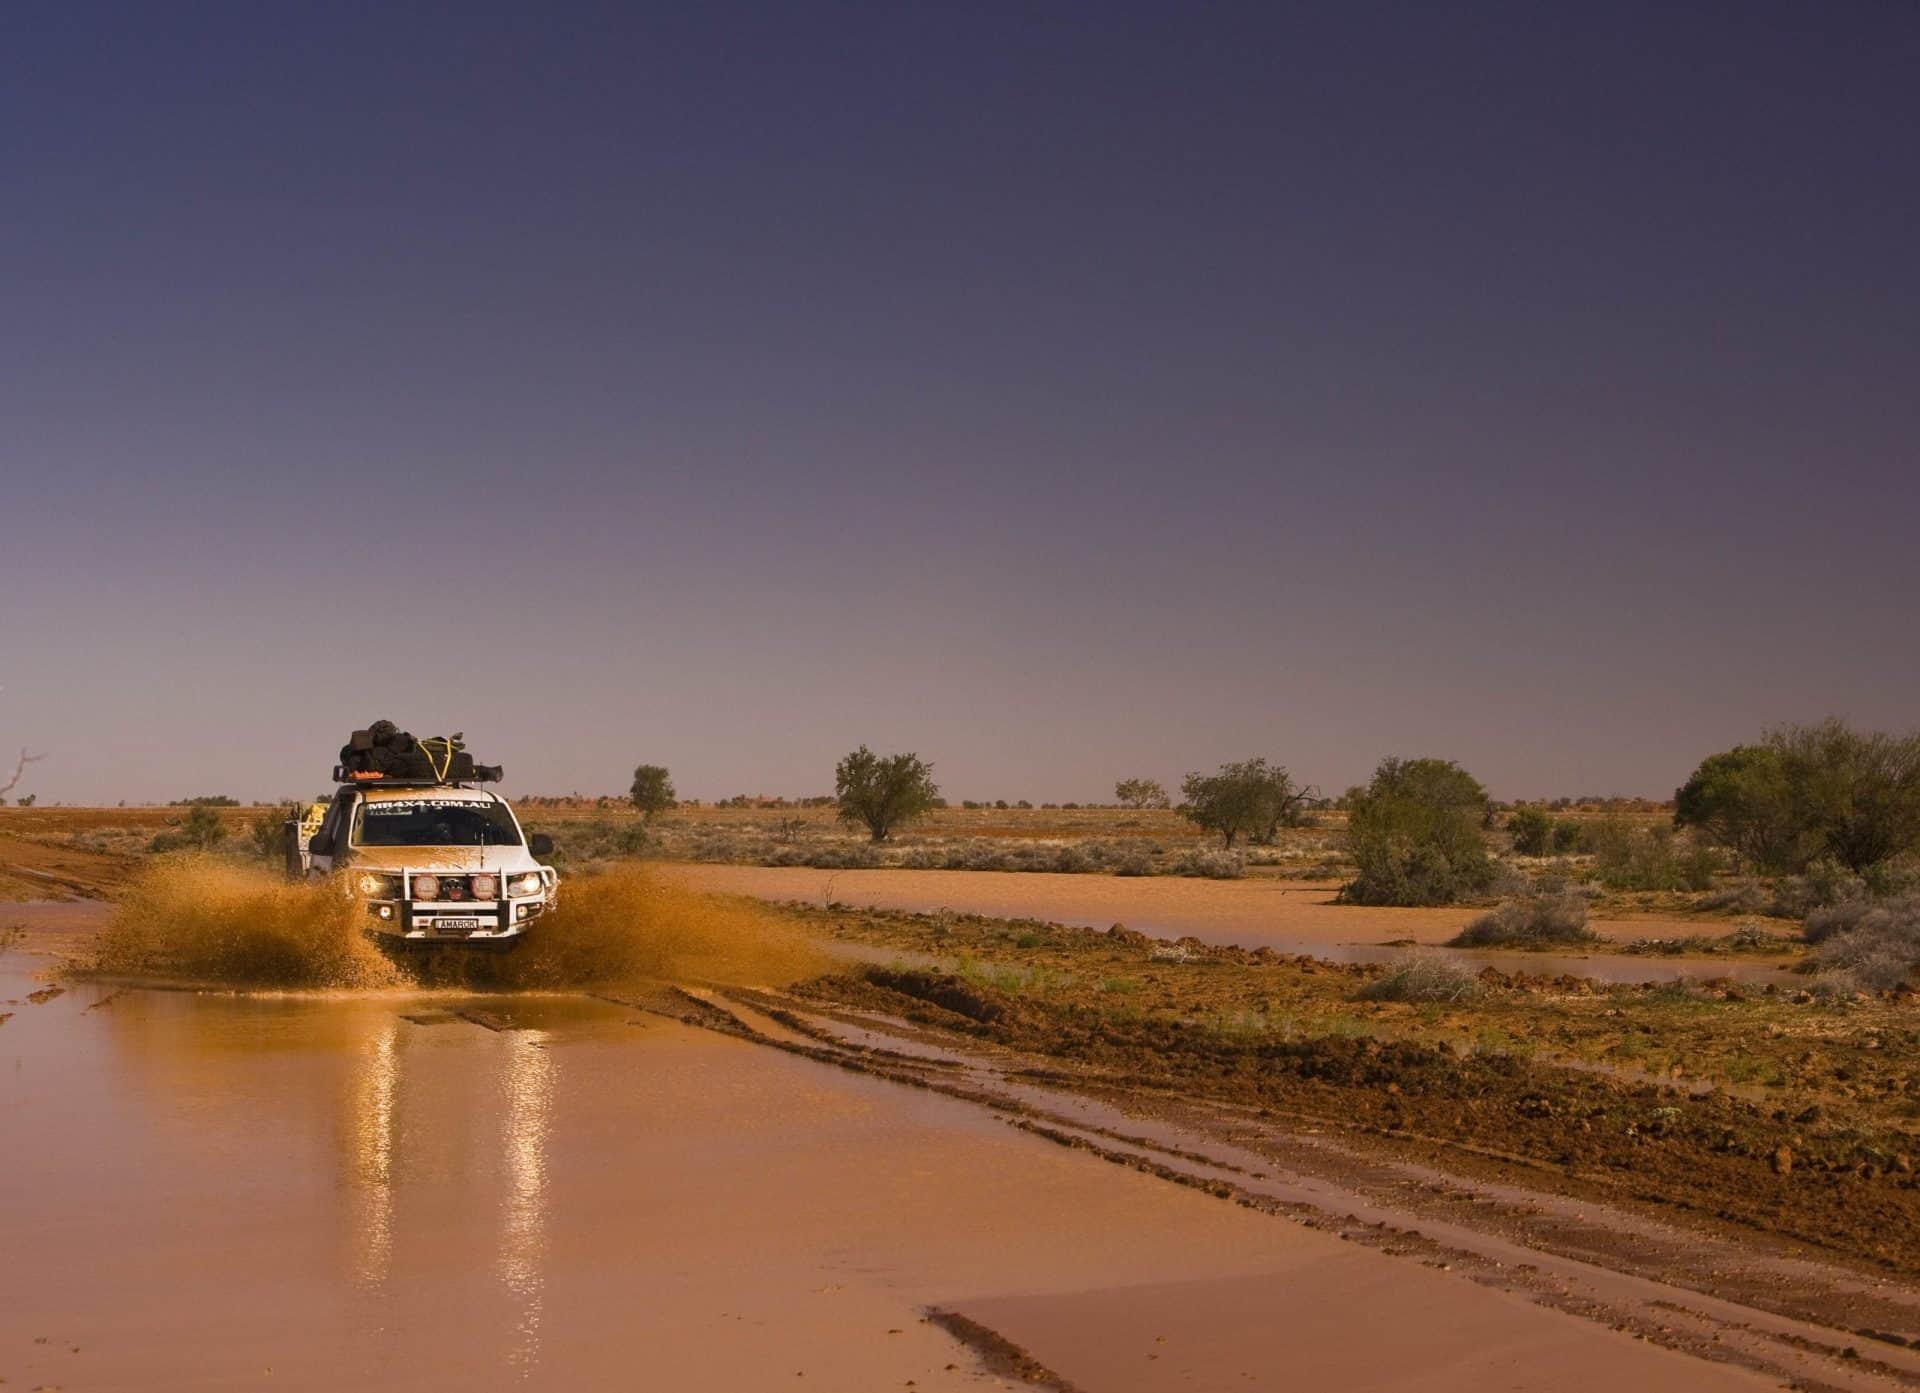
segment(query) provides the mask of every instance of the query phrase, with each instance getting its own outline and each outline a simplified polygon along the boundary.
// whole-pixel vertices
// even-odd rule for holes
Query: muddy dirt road
[[[0,1378],[21,1389],[483,1388],[876,1389],[1053,1385],[1107,1393],[1164,1388],[1733,1389],[1770,1386],[1750,1373],[1699,1361],[1489,1287],[1056,1145],[977,1105],[680,1024],[639,1006],[589,998],[194,994],[79,985],[49,996],[33,956],[0,956],[0,1131],[7,1139],[0,1214]],[[1038,1362],[1015,1368],[1006,1341]]]

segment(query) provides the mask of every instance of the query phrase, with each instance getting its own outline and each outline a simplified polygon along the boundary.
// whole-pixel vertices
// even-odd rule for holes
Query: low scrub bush
[[[1890,900],[1875,900],[1862,897],[1815,909],[1807,916],[1803,929],[1803,936],[1809,944],[1819,944],[1831,938],[1865,929],[1881,933],[1898,924],[1920,925],[1920,896],[1910,895]]]
[[[156,835],[150,843],[149,850],[155,853],[187,851],[211,851],[225,840],[228,831],[214,807],[226,805],[208,799],[189,800],[189,811],[183,822],[173,829]]]
[[[549,821],[532,816],[522,824],[526,833],[546,832],[554,842],[553,863],[577,870],[592,865],[639,856],[648,849],[649,839],[646,828],[638,821],[607,818]]]
[[[1174,859],[1167,868],[1167,874],[1191,877],[1215,879],[1235,879],[1244,876],[1244,863],[1240,857],[1231,853],[1207,850],[1188,851]]]
[[[1735,913],[1750,914],[1763,912],[1770,906],[1771,898],[1765,888],[1756,880],[1744,877],[1710,895],[1699,903],[1699,908],[1709,911],[1730,911]]]
[[[1409,1002],[1463,1002],[1478,997],[1482,985],[1473,973],[1461,965],[1436,954],[1409,954],[1390,963],[1382,976],[1366,984],[1358,994],[1364,999]]]
[[[1806,921],[1802,935],[1816,947],[1811,958],[1816,971],[1833,986],[1871,992],[1890,990],[1908,983],[1915,968],[1920,965],[1920,895],[1907,895],[1890,901],[1852,900],[1815,910]]]
[[[1775,883],[1770,912],[1779,917],[1804,919],[1816,910],[1867,898],[1868,888],[1865,880],[1829,862],[1819,862],[1802,875],[1784,877]]]
[[[1565,893],[1511,900],[1470,923],[1449,944],[1458,947],[1539,947],[1583,943],[1597,937],[1587,926],[1587,903],[1579,894]]]

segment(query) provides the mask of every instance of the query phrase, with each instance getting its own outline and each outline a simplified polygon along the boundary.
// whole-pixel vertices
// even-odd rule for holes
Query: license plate
[[[447,918],[443,917],[434,921],[433,928],[438,931],[472,930],[480,927],[480,921],[476,918]]]

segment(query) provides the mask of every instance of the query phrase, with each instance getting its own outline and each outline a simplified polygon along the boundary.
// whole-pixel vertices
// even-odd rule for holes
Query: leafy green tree
[[[1340,893],[1344,902],[1374,905],[1439,905],[1487,889],[1494,873],[1482,835],[1490,813],[1490,800],[1481,784],[1453,761],[1431,758],[1409,759],[1390,757],[1382,761],[1369,784],[1348,791],[1348,849],[1357,866],[1357,876]]]
[[[1758,871],[1773,873],[1798,873],[1820,848],[1809,824],[1807,810],[1800,806],[1789,780],[1787,763],[1774,743],[1741,746],[1707,757],[1675,795],[1675,827],[1691,828],[1710,841],[1731,850]]]
[[[1296,786],[1285,768],[1261,758],[1222,765],[1216,774],[1189,773],[1183,782],[1181,813],[1199,828],[1222,836],[1224,849],[1231,849],[1236,839],[1243,835],[1252,841],[1269,845],[1282,825],[1297,825],[1307,802],[1314,796],[1313,790]]]
[[[1920,736],[1899,737],[1884,733],[1858,731],[1836,718],[1812,725],[1792,725],[1770,730],[1760,744],[1742,746],[1707,757],[1676,794],[1675,825],[1696,828],[1704,837],[1736,852],[1760,870],[1779,873],[1800,872],[1824,858],[1860,875],[1920,846]]]
[[[840,761],[836,769],[836,798],[841,822],[865,824],[874,842],[884,841],[898,824],[923,816],[937,805],[940,793],[932,778],[932,766],[911,753],[880,757],[863,745]]]
[[[1508,819],[1507,827],[1512,836],[1514,852],[1524,856],[1539,857],[1548,853],[1554,828],[1554,818],[1541,807],[1524,806],[1515,809]]]
[[[1115,800],[1127,807],[1137,810],[1168,807],[1170,800],[1164,787],[1156,780],[1145,778],[1131,778],[1118,781],[1115,786]]]
[[[630,801],[649,821],[659,813],[675,806],[676,794],[667,767],[654,765],[641,765],[635,769],[630,791]]]
[[[1895,856],[1920,846],[1920,736],[1896,737],[1885,733],[1857,731],[1836,718],[1815,725],[1783,727],[1769,733],[1766,744],[1778,754],[1790,801],[1824,854],[1860,875]]]
[[[25,794],[18,798],[17,805],[22,808],[30,808],[37,802],[37,794]]]

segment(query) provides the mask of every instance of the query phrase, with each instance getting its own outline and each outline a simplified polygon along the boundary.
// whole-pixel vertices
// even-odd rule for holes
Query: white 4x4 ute
[[[541,833],[527,839],[509,805],[495,794],[455,783],[393,784],[340,787],[299,856],[301,875],[337,879],[345,892],[366,905],[369,928],[381,935],[411,942],[512,943],[555,904],[557,873],[538,859],[552,854],[551,840]]]

